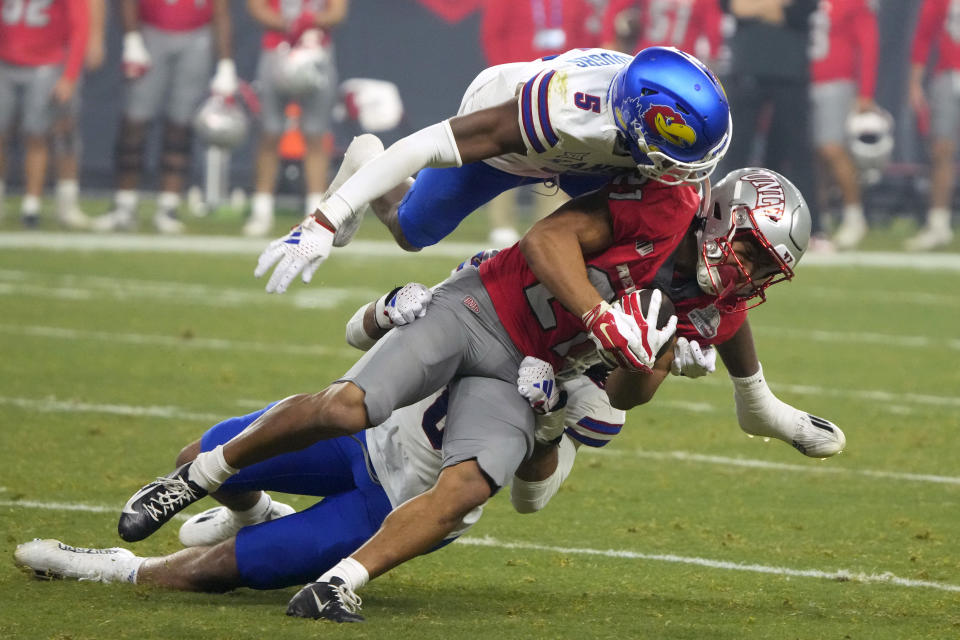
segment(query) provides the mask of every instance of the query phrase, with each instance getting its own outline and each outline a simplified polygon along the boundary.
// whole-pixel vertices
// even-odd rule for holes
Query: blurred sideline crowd
[[[394,131],[403,121],[402,86],[372,79],[339,80],[334,49],[338,28],[348,16],[350,0],[244,0],[245,9],[262,32],[255,76],[241,79],[234,61],[235,28],[228,0],[0,0],[0,215],[12,215],[6,179],[11,158],[23,159],[19,219],[27,229],[38,225],[48,184],[52,181],[54,218],[65,228],[105,232],[137,229],[142,189],[157,185],[150,218],[157,232],[176,235],[186,229],[181,214],[194,163],[205,165],[205,191],[193,190],[192,196],[213,205],[228,191],[230,157],[252,136],[255,140],[251,197],[242,232],[260,238],[274,232],[277,187],[288,162],[296,165],[304,212],[311,213],[323,198],[337,154],[331,130],[335,112],[354,122],[356,131]],[[695,54],[722,77],[733,115],[733,142],[717,174],[745,165],[765,166],[785,174],[806,194],[813,216],[812,251],[856,249],[868,232],[865,197],[897,176],[923,181],[924,220],[904,248],[920,252],[950,245],[960,111],[960,0],[920,0],[913,28],[905,24],[899,38],[910,41],[906,92],[924,161],[892,164],[896,143],[894,118],[875,101],[881,51],[877,15],[890,0],[463,0],[481,10],[479,43],[487,65],[530,60],[580,47],[603,47],[633,54],[652,45],[671,45]],[[125,79],[112,159],[114,180],[110,211],[92,218],[79,207],[80,109],[84,74],[105,64],[107,20],[114,20],[122,28],[122,72]],[[552,211],[564,197],[541,188],[511,191],[489,205],[491,245],[511,245],[530,221]],[[147,144],[152,131],[158,130],[159,145]],[[9,153],[15,141],[21,153]]]

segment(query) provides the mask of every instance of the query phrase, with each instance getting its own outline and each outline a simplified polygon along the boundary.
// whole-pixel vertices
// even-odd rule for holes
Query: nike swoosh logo
[[[607,329],[609,325],[608,323],[603,323],[598,327],[598,331],[602,333],[608,343],[613,344],[613,340],[609,336]]]
[[[318,614],[322,614],[326,607],[327,607],[328,603],[322,603],[318,597],[315,591],[311,590],[311,594],[317,606],[317,610]]]
[[[152,483],[144,487],[143,487],[128,500],[122,509],[122,513],[133,515],[139,515],[137,511],[130,509],[130,505],[137,501],[140,497],[153,489],[154,485]]]

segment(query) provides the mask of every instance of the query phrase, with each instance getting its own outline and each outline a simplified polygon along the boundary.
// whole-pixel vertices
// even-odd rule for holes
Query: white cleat
[[[179,538],[182,544],[187,547],[204,546],[211,546],[232,538],[244,527],[263,522],[270,521],[296,513],[294,508],[283,503],[272,501],[265,517],[248,522],[241,521],[233,511],[223,506],[213,507],[193,516],[182,525],[179,531]]]
[[[174,211],[158,211],[154,217],[154,225],[158,232],[165,235],[175,235],[182,234],[185,230],[185,224],[179,219]]]
[[[253,212],[250,217],[244,225],[242,231],[245,236],[250,237],[265,237],[272,231],[274,224],[274,218],[272,213],[268,212]]]
[[[781,440],[791,445],[806,456],[816,458],[824,458],[833,456],[842,451],[846,445],[846,439],[842,430],[831,421],[797,410],[796,415],[796,427],[793,433],[789,435],[773,431],[763,432],[757,431],[751,432],[741,427],[749,437],[759,436],[763,438],[765,442],[772,438]]]
[[[376,136],[372,134],[364,134],[354,138],[345,151],[343,160],[337,173],[326,193],[325,197],[333,193],[365,164],[372,158],[382,152],[384,148],[382,141]],[[334,234],[333,246],[340,247],[347,245],[355,235],[369,209],[369,205],[364,205],[350,217],[342,222]]]
[[[949,227],[937,228],[926,226],[921,229],[919,233],[905,242],[905,248],[909,251],[927,251],[950,244],[953,238],[953,232]]]
[[[868,228],[866,222],[862,219],[851,219],[842,223],[833,237],[833,243],[838,250],[851,250],[856,248],[866,235]]]
[[[121,548],[110,548],[100,549],[73,547],[54,539],[37,539],[17,546],[14,553],[15,564],[33,570],[35,577],[46,579],[59,578],[69,578],[83,581],[112,582],[123,580],[133,582],[139,563],[131,561],[138,559],[131,551]]]
[[[126,231],[132,231],[136,229],[136,219],[132,212],[121,209],[116,209],[93,219],[90,224],[90,228],[94,231],[101,232]]]
[[[59,210],[57,217],[59,224],[68,229],[75,230],[85,230],[90,228],[91,222],[90,218],[75,206]]]

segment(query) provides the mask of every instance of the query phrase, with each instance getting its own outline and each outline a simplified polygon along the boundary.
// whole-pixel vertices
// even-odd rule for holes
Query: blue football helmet
[[[616,126],[624,137],[641,174],[667,184],[697,183],[706,179],[728,149],[732,133],[732,123],[728,101],[720,83],[714,74],[696,58],[673,47],[649,47],[641,51],[615,76],[609,91],[609,100]]]

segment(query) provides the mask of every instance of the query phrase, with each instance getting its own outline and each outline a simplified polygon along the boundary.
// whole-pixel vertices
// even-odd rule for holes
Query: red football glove
[[[635,371],[650,371],[650,366],[640,359],[631,347],[631,343],[639,346],[641,339],[640,331],[635,320],[620,309],[603,301],[581,317],[589,333],[590,339],[596,344],[599,354],[606,364],[611,367],[622,366]]]

